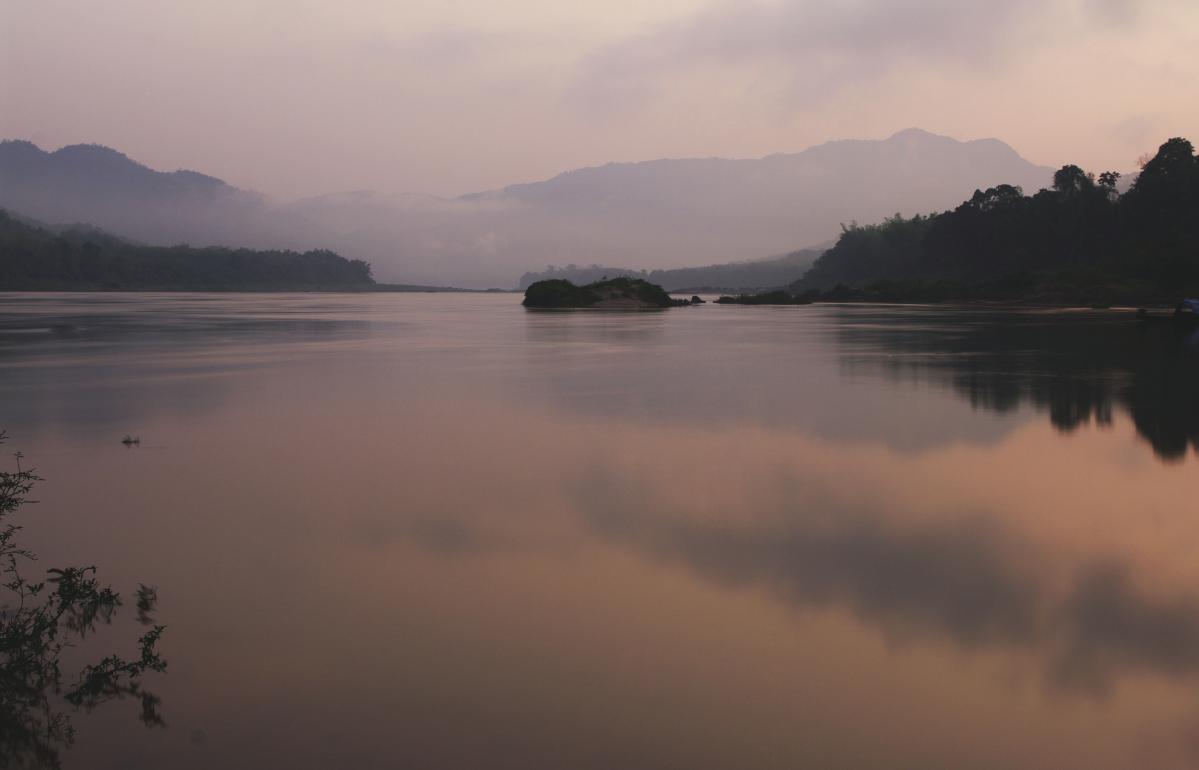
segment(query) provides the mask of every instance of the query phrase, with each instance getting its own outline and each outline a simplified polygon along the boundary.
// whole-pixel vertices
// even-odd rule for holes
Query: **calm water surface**
[[[63,756],[69,768],[1190,768],[1199,766],[1199,343],[1169,328],[1142,328],[1121,312],[1023,312],[887,307],[703,307],[639,314],[525,312],[514,295],[0,295],[0,424],[45,479],[25,516],[28,542],[51,563],[96,563],[118,588],[157,584],[170,673],[154,680],[169,728],[147,732],[128,701],[77,719],[77,744]],[[141,436],[139,448],[119,444],[124,433]]]

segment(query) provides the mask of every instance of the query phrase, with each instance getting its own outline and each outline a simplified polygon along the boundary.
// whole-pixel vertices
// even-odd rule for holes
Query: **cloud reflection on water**
[[[702,577],[733,587],[756,587],[799,609],[846,608],[866,624],[900,638],[943,636],[965,649],[1000,646],[1021,648],[1043,658],[1049,684],[1102,695],[1120,675],[1141,670],[1171,677],[1199,672],[1199,593],[1189,590],[1165,597],[1154,597],[1138,588],[1127,565],[1114,560],[1093,560],[1066,567],[1064,577],[1044,548],[1004,528],[1001,515],[952,517],[931,526],[902,527],[902,517],[845,510],[817,512],[794,508],[762,517],[774,523],[746,527],[699,521],[680,512],[638,502],[639,495],[623,494],[620,478],[593,479],[581,487],[578,502],[595,531],[656,558],[681,563]]]

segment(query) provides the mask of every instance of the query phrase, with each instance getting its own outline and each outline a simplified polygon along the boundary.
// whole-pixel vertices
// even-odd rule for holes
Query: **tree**
[[[1161,145],[1157,153],[1147,162],[1130,190],[1120,200],[1121,207],[1126,209],[1131,249],[1144,269],[1162,283],[1178,286],[1199,283],[1199,161],[1190,142],[1181,138],[1171,138]]]
[[[1190,142],[1177,137],[1164,143],[1126,193],[1116,194],[1121,175],[1108,170],[1096,178],[1076,165],[1065,165],[1054,174],[1052,187],[1026,197],[1018,187],[1002,185],[978,191],[955,209],[925,218],[890,218],[877,225],[843,225],[840,238],[791,289],[795,291],[824,290],[839,284],[863,290],[879,282],[898,284],[949,282],[965,289],[962,296],[976,296],[979,290],[1006,297],[1044,288],[1043,295],[1075,295],[1071,301],[1091,301],[1089,297],[1117,298],[1124,303],[1151,296],[1162,298],[1184,296],[1199,290],[1199,161]]]
[[[1002,184],[984,191],[976,190],[971,199],[964,205],[982,211],[990,211],[1013,206],[1023,202],[1023,193],[1021,187]]]
[[[1093,189],[1094,183],[1091,177],[1078,166],[1070,164],[1064,166],[1054,174],[1053,183],[1054,190],[1066,196],[1073,196]]]
[[[1106,171],[1098,174],[1098,186],[1103,192],[1109,201],[1113,201],[1120,197],[1116,187],[1122,175],[1118,172],[1112,171]]]
[[[82,667],[73,677],[64,674],[62,657],[65,650],[100,626],[110,624],[122,603],[120,595],[98,581],[96,566],[52,568],[46,571],[46,579],[35,582],[24,577],[20,569],[39,558],[16,542],[22,527],[11,523],[10,517],[30,502],[27,497],[39,479],[32,471],[21,468],[21,454],[16,453],[16,471],[0,471],[0,588],[5,596],[0,601],[0,761],[6,766],[59,767],[59,749],[74,740],[69,711],[90,710],[110,700],[131,697],[141,699],[141,720],[148,726],[162,725],[158,698],[142,688],[141,679],[148,672],[165,672],[166,664],[156,647],[165,626],[153,625],[152,615],[157,599],[155,590],[141,584],[136,594],[137,620],[149,629],[140,637],[138,655],[128,660],[114,654]],[[0,430],[0,444],[7,437]]]
[[[1122,175],[1118,172],[1112,171],[1106,171],[1099,174],[1098,178],[1098,182],[1100,186],[1113,190],[1115,189]]]
[[[1188,179],[1193,175],[1196,162],[1193,145],[1187,139],[1175,137],[1170,139],[1159,147],[1158,152],[1145,164],[1137,182],[1137,187],[1144,181],[1157,182],[1165,178]]]

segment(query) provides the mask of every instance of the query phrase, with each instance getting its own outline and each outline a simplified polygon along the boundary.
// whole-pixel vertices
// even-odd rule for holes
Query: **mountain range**
[[[26,141],[0,141],[0,206],[44,221],[88,223],[145,243],[242,246],[261,249],[327,249],[372,263],[377,279],[394,282],[513,287],[523,273],[566,264],[628,264],[647,271],[762,258],[833,240],[845,223],[878,221],[889,215],[939,211],[951,207],[977,189],[1007,183],[1033,191],[1050,184],[1053,170],[1030,163],[999,139],[961,141],[910,128],[883,140],[832,141],[800,152],[753,159],[682,159],[610,164],[565,172],[551,179],[453,198],[356,192],[279,202],[194,171],[157,172],[114,150],[96,145],[72,145],[49,153]]]

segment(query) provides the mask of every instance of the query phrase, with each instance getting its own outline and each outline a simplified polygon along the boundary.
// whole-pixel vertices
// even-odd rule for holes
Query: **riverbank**
[[[1018,275],[983,284],[968,285],[951,282],[879,282],[863,288],[839,285],[829,289],[794,292],[783,289],[765,293],[722,296],[716,301],[723,304],[768,305],[799,305],[817,303],[962,304],[978,304],[1020,307],[1083,307],[1100,309],[1118,307],[1171,309],[1184,297],[1199,294],[1199,287],[1165,287],[1157,283],[1108,281],[1079,282],[1055,276],[1045,277]]]

